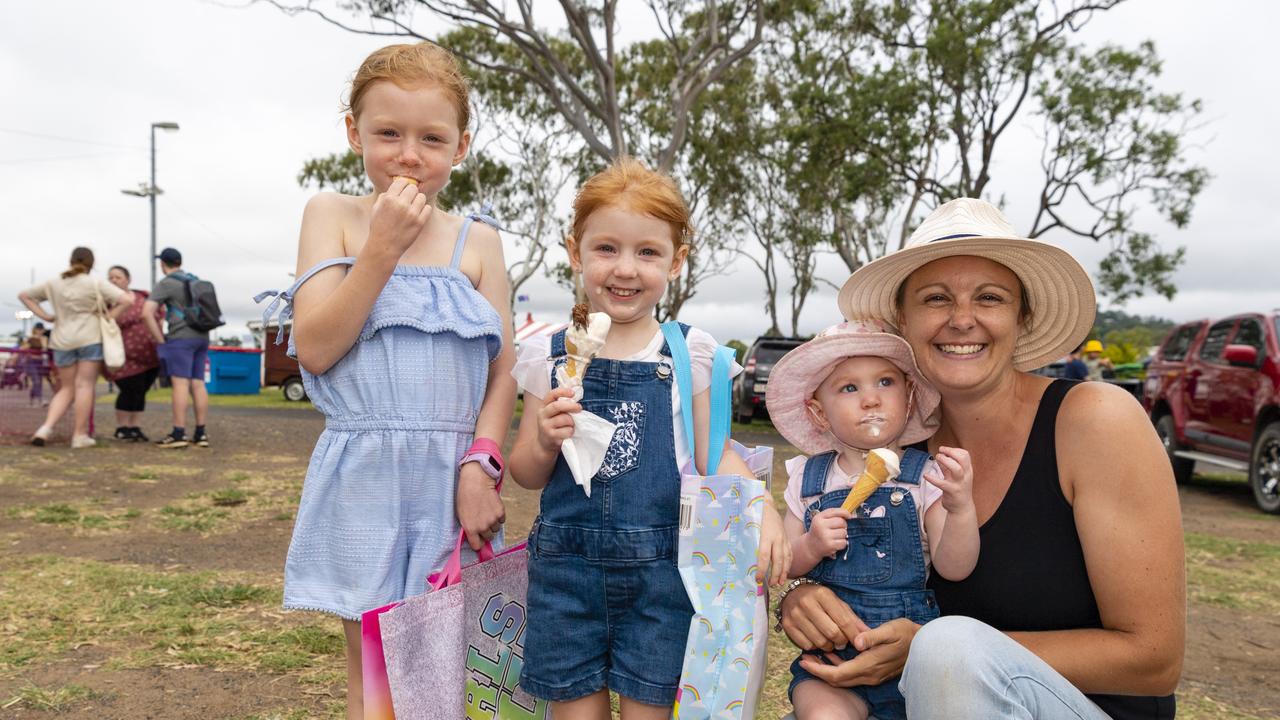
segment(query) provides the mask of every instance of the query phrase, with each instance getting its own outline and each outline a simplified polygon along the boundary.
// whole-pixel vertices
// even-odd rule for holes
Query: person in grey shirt
[[[172,385],[172,407],[173,427],[171,433],[155,443],[164,448],[181,448],[193,444],[200,447],[209,447],[209,438],[206,429],[209,401],[204,381],[209,343],[209,333],[188,326],[184,320],[182,308],[191,302],[186,282],[197,278],[182,269],[182,254],[174,248],[165,248],[157,256],[165,276],[157,282],[143,308],[143,319],[157,343],[157,353]],[[189,396],[194,407],[195,429],[189,440],[186,435],[185,423]],[[162,333],[155,316],[157,308],[162,305],[166,308],[166,331]]]

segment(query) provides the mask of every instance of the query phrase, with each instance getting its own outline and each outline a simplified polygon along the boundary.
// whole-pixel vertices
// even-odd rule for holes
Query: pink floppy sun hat
[[[905,429],[893,443],[909,445],[931,437],[938,427],[937,411],[940,401],[940,394],[918,371],[911,348],[904,339],[890,332],[878,320],[844,322],[826,329],[809,341],[787,353],[772,369],[766,391],[766,403],[773,425],[789,442],[804,453],[810,455],[838,449],[831,436],[814,423],[806,404],[837,364],[850,357],[882,357],[897,366],[915,389]]]

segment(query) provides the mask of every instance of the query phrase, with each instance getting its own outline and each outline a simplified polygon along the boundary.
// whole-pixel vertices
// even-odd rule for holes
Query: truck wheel
[[[1167,453],[1172,466],[1175,480],[1177,484],[1185,484],[1190,480],[1194,470],[1194,461],[1174,455],[1180,448],[1176,439],[1174,419],[1171,414],[1166,414],[1158,419],[1155,426],[1158,435]]]
[[[741,424],[750,424],[753,419],[753,413],[749,410],[744,412],[739,410],[740,411],[735,412],[735,420]]]
[[[295,402],[299,402],[307,399],[307,396],[304,385],[301,379],[297,377],[293,377],[286,380],[282,386],[282,391],[286,400]]]
[[[1250,473],[1250,484],[1253,490],[1257,504],[1265,513],[1280,513],[1280,422],[1273,422],[1264,428],[1255,442],[1251,456]]]

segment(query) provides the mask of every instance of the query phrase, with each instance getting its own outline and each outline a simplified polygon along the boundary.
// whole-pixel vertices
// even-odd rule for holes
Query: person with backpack
[[[208,394],[204,383],[210,331],[223,324],[212,283],[183,270],[181,253],[173,248],[165,248],[157,256],[165,277],[157,282],[144,306],[142,315],[149,331],[157,342],[157,352],[165,374],[171,379],[173,430],[155,444],[165,448],[181,448],[193,444],[199,447],[209,447],[209,436],[206,430],[208,410]],[[195,427],[193,435],[188,440],[185,427],[188,395],[194,407]],[[167,330],[162,333],[156,317],[156,310],[164,305]]]

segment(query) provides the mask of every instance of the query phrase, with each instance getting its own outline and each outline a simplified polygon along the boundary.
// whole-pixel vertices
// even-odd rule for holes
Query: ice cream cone
[[[581,387],[588,366],[603,348],[611,325],[611,318],[605,313],[589,313],[587,304],[583,303],[573,307],[572,322],[565,335],[566,362],[562,367],[564,384]]]
[[[882,448],[877,448],[868,453],[863,471],[855,481],[849,493],[841,507],[847,512],[854,514],[859,506],[881,485],[889,480],[896,478],[900,473],[898,458],[892,451]]]

